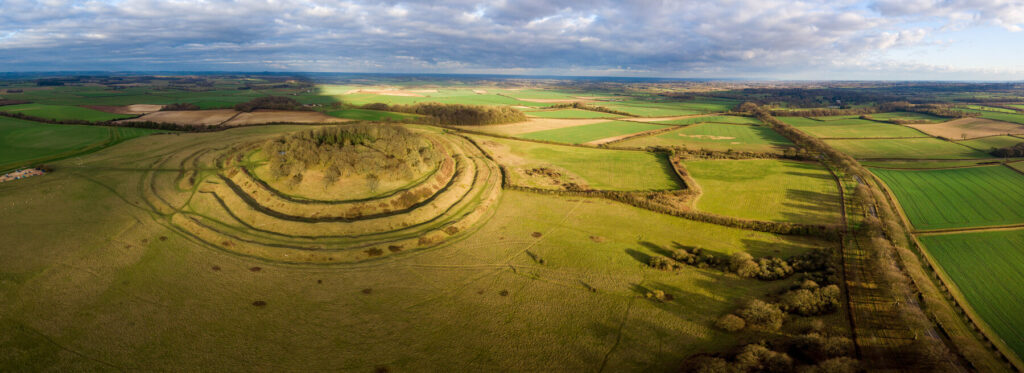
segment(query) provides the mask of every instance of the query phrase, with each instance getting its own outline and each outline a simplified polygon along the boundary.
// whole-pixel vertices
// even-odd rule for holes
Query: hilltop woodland
[[[445,104],[429,102],[409,105],[391,105],[380,103],[369,104],[362,106],[365,109],[389,111],[421,115],[433,118],[434,124],[442,123],[452,125],[485,125],[511,123],[526,121],[527,117],[521,112],[513,108],[505,106],[496,107],[475,105],[457,104]]]
[[[269,159],[268,165],[272,178],[285,180],[292,186],[302,182],[304,170],[323,170],[325,188],[344,178],[359,176],[366,179],[371,190],[376,189],[376,185],[382,182],[408,180],[439,162],[441,154],[427,139],[403,127],[392,125],[375,125],[355,124],[290,134],[263,144],[261,150]]]
[[[990,153],[997,157],[1024,157],[1024,141],[1013,146],[1009,147],[995,149]]]

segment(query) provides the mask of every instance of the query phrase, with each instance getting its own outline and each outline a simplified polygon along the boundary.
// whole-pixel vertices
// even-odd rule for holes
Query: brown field
[[[580,119],[558,119],[531,117],[528,121],[509,124],[478,126],[457,126],[458,128],[495,134],[499,135],[512,136],[538,131],[563,128],[610,121],[606,118]]]
[[[216,110],[174,111],[161,111],[150,113],[138,118],[123,120],[123,122],[147,122],[170,123],[182,125],[208,126],[221,124],[235,116],[239,112],[229,109],[218,109]]]
[[[258,111],[243,113],[239,114],[225,123],[224,126],[238,126],[275,123],[337,123],[349,121],[350,120],[329,116],[320,112],[308,111],[271,111]]]
[[[979,118],[964,118],[940,123],[930,124],[913,124],[908,126],[922,131],[930,135],[935,136],[944,137],[950,139],[974,138],[997,135],[1014,134],[1024,134],[1024,125]]]
[[[84,106],[91,109],[110,113],[131,115],[142,114],[147,114],[161,110],[165,106],[161,105],[141,104],[133,104],[135,105],[115,106]]]

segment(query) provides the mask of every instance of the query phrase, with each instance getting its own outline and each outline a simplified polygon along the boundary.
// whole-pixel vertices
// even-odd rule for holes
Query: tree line
[[[485,125],[521,122],[527,120],[526,115],[516,109],[505,106],[491,106],[456,104],[445,104],[432,102],[407,105],[390,105],[382,103],[374,103],[361,106],[365,109],[398,112],[428,116],[435,119],[438,124],[457,125]]]

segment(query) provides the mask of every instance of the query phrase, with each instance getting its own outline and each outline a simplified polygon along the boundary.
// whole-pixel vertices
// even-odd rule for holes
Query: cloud
[[[1000,1],[881,0],[867,3],[845,0],[612,1],[608,0],[550,2],[537,0],[433,1],[224,0],[190,0],[44,1],[4,0],[0,21],[0,69],[205,70],[259,70],[459,72],[490,71],[585,72],[620,72],[700,76],[749,76],[848,66],[840,60],[877,61],[885,67],[885,51],[927,45],[929,37],[941,28],[991,24],[1010,30],[1020,29],[1024,12],[1020,2]],[[942,20],[941,26],[922,25],[923,20]]]

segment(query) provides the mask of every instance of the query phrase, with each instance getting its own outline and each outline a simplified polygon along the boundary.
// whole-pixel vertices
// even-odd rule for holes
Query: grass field
[[[544,111],[531,111],[527,112],[528,116],[557,119],[581,119],[604,118],[613,118],[622,117],[621,115],[585,110],[569,108],[571,109],[546,110]]]
[[[1024,315],[1020,311],[1020,305],[1024,298],[1024,274],[1021,270],[1024,265],[1024,230],[1011,230],[955,234],[931,235],[921,236],[920,240],[942,268],[947,273],[976,312],[1019,356],[1024,356]]]
[[[543,187],[526,180],[519,171],[541,167],[553,168],[565,174],[568,179],[577,181],[592,188],[602,190],[658,190],[677,189],[682,186],[663,155],[638,151],[612,150],[554,145],[479,136],[473,136],[477,143],[484,147],[487,152],[510,171],[510,177],[526,186]]]
[[[56,120],[81,120],[93,122],[99,122],[119,119],[123,119],[133,117],[129,115],[114,114],[86,108],[74,106],[53,105],[31,104],[22,104],[18,105],[0,106],[0,110],[8,112],[20,113],[31,116]]]
[[[363,109],[345,109],[341,110],[329,111],[325,113],[336,117],[357,120],[376,121],[391,120],[399,120],[416,117],[415,115],[402,113]]]
[[[870,118],[881,121],[893,119],[912,120],[922,120],[936,123],[949,120],[950,119],[924,113],[910,112],[891,112],[889,113],[877,113],[868,115]]]
[[[993,136],[989,137],[979,138],[970,140],[960,141],[957,143],[976,149],[987,152],[993,148],[1000,148],[1011,147],[1020,143],[1024,143],[1024,138],[1020,138],[1011,136]]]
[[[703,193],[698,200],[696,207],[701,210],[718,214],[758,220],[816,224],[838,222],[840,214],[839,195],[835,182],[829,172],[820,165],[802,162],[771,160],[707,160],[685,162],[685,167],[701,187]]]
[[[666,128],[665,126],[654,124],[620,121],[610,121],[598,123],[532,132],[523,134],[516,136],[521,138],[539,140],[576,144],[580,144],[603,139],[652,130]]]
[[[615,145],[625,147],[672,146],[684,146],[691,149],[703,149],[723,151],[731,149],[739,151],[768,152],[777,152],[793,144],[781,135],[769,128],[761,126],[713,123],[702,123],[652,136],[646,136],[630,139]]]
[[[752,117],[732,116],[711,115],[707,116],[662,121],[654,122],[660,124],[683,125],[687,125],[710,122],[711,123],[747,124],[752,124],[756,125],[762,123],[756,118]]]
[[[1024,176],[1004,166],[989,166],[985,167],[919,171],[873,169],[872,171],[882,179],[895,194],[907,216],[916,229],[923,230],[1007,225],[1024,223]]]
[[[1004,108],[1005,112],[1000,111],[1000,112],[984,110],[968,109],[963,109],[963,111],[980,114],[981,118],[1014,123],[1020,124],[1024,124],[1024,114],[1014,112],[1010,112]]]
[[[973,160],[883,160],[861,161],[862,165],[867,167],[884,168],[911,169],[929,169],[944,168],[965,167],[989,164],[1001,163],[1004,159],[975,159]],[[1018,160],[1023,158],[1011,158],[1011,160]]]
[[[824,140],[831,146],[856,158],[937,159],[978,159],[991,158],[988,154],[962,145],[933,138],[915,138],[913,139],[860,139]]]
[[[795,127],[811,135],[822,138],[878,138],[901,137],[927,137],[927,135],[914,129],[898,125],[853,118],[848,118],[821,120],[799,117],[779,117],[782,121]]]
[[[676,116],[728,111],[740,103],[734,100],[702,98],[692,100],[684,101],[662,101],[630,100],[610,102],[600,102],[595,105],[629,113],[634,116],[647,117]]]
[[[4,117],[0,117],[0,171],[46,162],[50,160],[98,149],[122,141],[159,131],[134,128],[73,125],[56,125],[40,123]]]
[[[755,255],[790,255],[831,244],[804,237],[774,235],[684,220],[601,199],[571,198],[504,191],[493,216],[474,234],[445,246],[356,265],[310,266],[285,265],[246,257],[213,248],[169,228],[163,214],[140,202],[149,190],[140,187],[149,174],[173,180],[178,171],[150,170],[153,160],[188,155],[177,153],[184,147],[218,147],[227,143],[243,143],[303,127],[263,126],[209,133],[141,138],[85,156],[80,162],[61,161],[52,175],[0,184],[0,216],[20,224],[0,224],[5,243],[0,253],[0,351],[6,351],[0,370],[67,371],[118,370],[268,369],[390,371],[484,370],[497,366],[534,371],[628,370],[675,370],[681,357],[694,353],[720,351],[738,343],[738,335],[713,330],[712,320],[753,297],[780,292],[792,284],[786,281],[764,282],[688,267],[672,273],[645,268],[646,258],[676,244],[700,247],[724,255],[745,250]],[[650,288],[673,294],[674,300],[656,303],[643,297]],[[644,228],[642,232],[623,228],[624,222]]]

